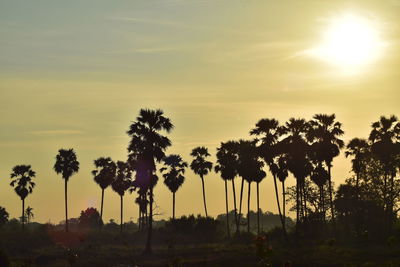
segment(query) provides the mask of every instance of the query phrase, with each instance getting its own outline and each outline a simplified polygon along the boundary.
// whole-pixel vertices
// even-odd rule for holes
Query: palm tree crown
[[[113,181],[115,176],[116,170],[116,165],[112,160],[110,157],[101,157],[95,160],[94,159],[94,164],[96,168],[96,169],[92,171],[92,173],[94,177],[95,182],[103,189],[107,188]]]
[[[73,149],[60,149],[59,152],[56,157],[56,161],[54,167],[55,172],[58,174],[62,174],[62,178],[68,181],[69,178],[75,173],[79,171],[79,161],[78,163],[76,154]]]
[[[183,175],[185,172],[185,168],[189,165],[185,162],[184,162],[180,155],[172,154],[168,156],[167,156],[163,159],[164,163],[164,167],[160,169],[160,172],[163,173],[164,181],[164,183],[169,189],[172,193],[175,193],[184,182],[185,178]]]
[[[192,150],[191,154],[194,158],[190,166],[194,173],[198,175],[203,176],[207,175],[211,170],[213,165],[212,162],[206,160],[206,158],[210,156],[206,147],[197,147]]]
[[[36,175],[36,173],[32,170],[30,165],[16,165],[12,170],[11,177],[12,181],[9,185],[15,188],[14,189],[18,196],[23,200],[28,196],[28,194],[32,193],[34,186],[35,188],[35,184],[32,180]]]

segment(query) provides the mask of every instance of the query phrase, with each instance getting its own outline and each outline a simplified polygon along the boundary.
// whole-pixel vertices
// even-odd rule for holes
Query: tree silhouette
[[[31,180],[36,177],[36,173],[31,169],[31,165],[16,165],[12,170],[11,176],[12,182],[11,180],[10,186],[14,187],[14,190],[16,193],[20,198],[22,202],[22,215],[21,220],[22,224],[22,228],[24,228],[25,218],[25,198],[31,193],[32,193],[34,186],[35,188],[35,183]]]
[[[251,186],[251,182],[257,182],[257,209],[258,233],[260,228],[259,225],[259,192],[258,185],[262,179],[266,177],[266,173],[262,169],[264,164],[259,158],[259,154],[256,146],[255,141],[240,140],[238,147],[238,173],[242,178],[248,182],[248,198],[247,227],[247,231],[250,232],[250,206]]]
[[[260,142],[258,149],[261,156],[265,162],[269,166],[270,172],[273,174],[275,193],[279,215],[281,219],[282,227],[285,231],[284,223],[284,219],[282,215],[278,192],[277,183],[277,165],[275,162],[275,158],[280,154],[279,147],[279,139],[283,132],[283,128],[279,126],[279,122],[275,119],[261,119],[256,123],[255,128],[250,131],[250,134],[256,136]]]
[[[30,223],[32,218],[34,218],[33,209],[34,208],[32,208],[29,206],[28,206],[25,211],[25,216],[27,217],[27,221],[28,225]]]
[[[393,208],[394,204],[394,194],[395,178],[399,167],[400,141],[400,123],[395,115],[389,117],[381,116],[379,121],[372,123],[372,129],[368,139],[372,142],[371,147],[372,152],[381,163],[384,169],[384,186],[383,190],[384,206],[384,210],[385,214],[384,219],[384,230],[390,232],[394,218]]]
[[[5,208],[0,206],[0,226],[5,225],[3,224],[7,223],[9,216],[9,215]]]
[[[202,183],[203,200],[204,204],[205,212],[206,217],[208,217],[206,202],[206,198],[204,180],[204,176],[208,174],[212,169],[212,162],[208,161],[207,160],[206,158],[210,156],[206,147],[197,147],[192,150],[191,154],[194,158],[190,166],[194,173],[200,176]]]
[[[369,151],[370,146],[369,146],[368,142],[364,139],[356,138],[352,138],[349,142],[346,147],[346,151],[345,153],[346,157],[352,156],[353,157],[352,162],[352,169],[353,171],[356,175],[356,188],[360,187],[359,186],[359,182],[361,173],[365,167],[365,164],[366,156]]]
[[[75,151],[72,149],[60,149],[56,157],[56,161],[54,167],[53,167],[55,171],[57,174],[61,174],[63,179],[64,179],[65,185],[64,190],[65,188],[65,214],[66,218],[65,223],[65,229],[67,233],[68,231],[68,206],[67,187],[68,181],[70,177],[74,174],[78,172],[79,168],[79,164]]]
[[[240,231],[239,230],[239,225],[237,216],[235,188],[234,179],[237,175],[238,162],[237,147],[237,143],[233,141],[229,141],[225,143],[221,143],[220,147],[216,149],[218,150],[216,155],[217,159],[217,163],[215,167],[215,172],[220,173],[225,185],[226,212],[227,228],[228,237],[230,237],[229,218],[228,196],[227,181],[231,180],[232,184],[234,203],[234,212],[236,228],[236,232]]]
[[[283,229],[286,238],[286,200],[285,185],[285,181],[288,176],[288,172],[287,159],[285,154],[283,154],[278,157],[277,162],[273,168],[276,175],[280,181],[282,185],[282,216],[281,221]]]
[[[157,110],[141,109],[137,121],[131,124],[129,129],[127,132],[131,139],[128,149],[130,153],[130,157],[134,158],[136,174],[135,181],[136,185],[145,192],[149,191],[149,219],[148,236],[146,244],[145,252],[149,254],[152,253],[152,235],[153,213],[153,188],[156,183],[156,161],[159,162],[165,157],[165,150],[172,144],[168,137],[162,135],[160,132],[164,131],[168,133],[174,128],[169,118],[165,117],[162,110]]]
[[[104,192],[107,187],[111,185],[115,177],[116,173],[116,165],[112,160],[110,157],[101,157],[93,161],[96,169],[92,171],[92,175],[94,176],[94,181],[100,186],[101,190],[101,202],[100,215],[99,226],[101,226],[101,223],[103,216]]]
[[[182,185],[184,183],[185,177],[184,178],[185,169],[189,165],[185,162],[184,162],[180,155],[173,154],[166,156],[163,160],[165,166],[159,170],[163,175],[164,183],[173,194],[173,203],[172,207],[173,213],[173,218],[175,221],[175,195],[177,191]]]
[[[125,162],[121,161],[117,161],[116,166],[116,174],[115,178],[112,182],[111,186],[114,191],[120,196],[120,231],[122,234],[123,226],[123,197],[125,193],[125,191],[129,189],[131,185],[131,171],[129,165]]]
[[[339,155],[340,149],[344,147],[344,142],[338,137],[343,136],[344,132],[341,128],[341,123],[334,120],[336,119],[335,114],[328,115],[326,114],[315,114],[309,124],[310,126],[307,136],[310,141],[313,142],[312,146],[317,158],[321,162],[325,162],[326,166],[327,164],[329,178],[328,181],[328,186],[330,198],[330,207],[331,211],[332,221],[335,222],[335,216],[333,204],[333,198],[332,183],[331,170],[333,158]]]

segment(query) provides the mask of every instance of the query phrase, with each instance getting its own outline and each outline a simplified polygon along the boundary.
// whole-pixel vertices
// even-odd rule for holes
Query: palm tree
[[[282,218],[283,226],[283,230],[286,238],[286,223],[285,225],[286,217],[286,200],[285,185],[285,181],[288,176],[288,172],[287,159],[285,155],[283,154],[284,155],[280,155],[277,161],[276,168],[276,175],[280,181],[282,185],[282,214],[283,220]]]
[[[25,198],[31,193],[32,193],[34,186],[35,188],[35,184],[32,180],[35,176],[36,178],[36,173],[31,169],[31,165],[16,165],[12,170],[11,176],[12,182],[11,180],[10,186],[14,187],[14,190],[16,193],[20,198],[22,202],[22,216],[21,220],[22,224],[22,228],[24,228],[25,218]]]
[[[330,205],[332,220],[334,224],[335,221],[335,216],[333,204],[332,179],[331,174],[331,170],[333,158],[339,155],[340,151],[344,146],[344,142],[338,137],[343,136],[344,132],[341,128],[342,124],[339,122],[335,121],[336,116],[333,114],[329,115],[325,114],[317,114],[313,116],[313,119],[309,123],[310,127],[307,136],[309,140],[314,143],[312,144],[315,148],[316,156],[319,161],[323,162],[327,165],[329,177],[328,181],[328,185],[330,200]]]
[[[28,225],[30,223],[32,218],[34,218],[34,215],[32,211],[33,211],[33,207],[32,209],[30,206],[28,206],[25,211],[25,216],[27,217],[27,221]]]
[[[131,185],[131,171],[128,164],[125,162],[121,161],[117,161],[116,166],[116,175],[114,180],[112,181],[111,186],[114,191],[120,196],[120,233],[122,233],[123,223],[123,197],[125,193],[125,191],[129,189]]]
[[[107,187],[111,185],[115,177],[116,171],[116,165],[112,160],[110,157],[101,157],[93,161],[96,169],[92,171],[92,175],[94,176],[94,181],[100,186],[101,190],[101,200],[100,217],[99,226],[101,227],[103,215],[104,192]]]
[[[202,183],[203,200],[204,204],[205,212],[206,217],[208,217],[206,202],[205,188],[204,183],[204,176],[208,174],[212,169],[212,162],[208,161],[207,160],[206,158],[210,156],[206,147],[197,147],[192,150],[191,154],[194,158],[190,166],[194,173],[200,176]]]
[[[354,138],[349,141],[349,142],[346,147],[347,149],[345,153],[346,158],[347,157],[351,156],[353,157],[352,162],[352,169],[353,171],[356,175],[356,187],[358,191],[359,186],[359,182],[361,173],[365,167],[365,159],[366,155],[368,152],[370,147],[366,139]]]
[[[259,160],[259,156],[255,141],[240,140],[238,147],[238,173],[242,178],[248,182],[248,200],[247,227],[247,231],[250,232],[250,206],[251,186],[251,182],[257,182],[257,186],[261,180],[266,177],[266,173],[262,170],[264,163]],[[257,188],[257,203],[258,209],[257,213],[258,217],[258,232],[259,230],[259,194],[258,185]]]
[[[172,154],[163,159],[164,167],[160,169],[160,172],[163,173],[164,183],[173,194],[173,219],[175,219],[175,195],[177,191],[182,185],[184,183],[185,177],[183,176],[188,165],[186,162],[184,162],[180,155]]]
[[[165,117],[163,111],[159,109],[155,110],[141,109],[137,121],[131,124],[129,129],[127,132],[131,139],[128,149],[131,157],[135,158],[135,165],[136,175],[135,180],[137,185],[145,192],[149,192],[149,221],[148,234],[145,252],[149,254],[152,253],[152,234],[153,212],[153,189],[156,183],[156,161],[159,162],[165,157],[165,150],[171,145],[171,141],[165,136],[160,133],[160,132],[164,131],[168,133],[174,128],[169,118]]]
[[[380,119],[372,124],[372,130],[368,139],[372,142],[371,147],[372,154],[376,156],[378,160],[382,163],[384,170],[384,183],[383,194],[384,202],[385,222],[389,224],[385,226],[386,230],[390,232],[395,214],[393,212],[393,205],[394,207],[393,199],[395,182],[394,179],[396,177],[398,166],[397,162],[400,149],[400,123],[395,115],[389,117],[381,116]]]
[[[277,166],[274,159],[279,155],[279,138],[283,133],[283,129],[279,126],[279,122],[275,119],[260,119],[256,124],[255,128],[250,131],[250,135],[254,135],[258,138],[261,136],[259,140],[261,144],[258,147],[260,155],[268,166],[273,176],[274,182],[275,194],[277,203],[278,211],[281,221],[282,227],[284,230],[284,219],[282,215],[279,198],[277,184]]]
[[[77,157],[75,151],[72,149],[60,149],[56,157],[56,161],[54,167],[53,167],[56,173],[62,175],[62,179],[64,179],[65,185],[64,189],[65,197],[65,214],[66,218],[65,223],[65,229],[67,233],[68,231],[68,209],[67,186],[69,178],[74,174],[78,172],[79,168],[79,162],[77,161]]]
[[[303,208],[302,193],[304,189],[305,178],[310,175],[311,169],[311,164],[308,157],[309,147],[306,139],[306,135],[308,128],[308,123],[304,119],[300,119],[290,118],[288,122],[286,122],[284,127],[282,128],[284,133],[286,136],[281,142],[282,149],[286,155],[287,159],[287,169],[293,174],[296,179],[296,229],[298,229],[300,218]]]
[[[221,173],[221,177],[224,181],[225,185],[226,211],[227,229],[228,237],[230,237],[229,218],[228,196],[227,181],[232,181],[233,192],[234,204],[234,211],[236,228],[236,232],[239,232],[239,227],[237,215],[236,204],[236,200],[234,180],[237,174],[237,163],[238,159],[237,150],[237,143],[233,141],[229,141],[225,143],[221,143],[220,147],[217,150],[217,164],[214,169],[216,173]]]

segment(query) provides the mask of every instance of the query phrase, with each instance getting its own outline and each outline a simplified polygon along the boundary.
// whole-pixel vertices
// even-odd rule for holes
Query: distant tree
[[[282,185],[282,214],[281,221],[285,236],[286,236],[286,198],[285,185],[285,181],[288,176],[288,167],[287,158],[285,154],[281,155],[280,155],[275,166],[276,166],[275,172]]]
[[[24,228],[25,218],[25,198],[31,193],[32,193],[34,186],[35,188],[35,183],[31,180],[36,177],[36,173],[32,170],[30,165],[16,165],[12,170],[11,177],[12,181],[9,185],[15,188],[14,189],[16,193],[20,198],[22,202],[22,216],[21,220],[22,224],[22,228]]]
[[[1,226],[8,222],[9,215],[5,208],[0,206],[0,226]]]
[[[141,109],[136,121],[132,124],[127,132],[131,139],[128,149],[131,157],[135,163],[136,176],[135,177],[135,184],[144,196],[148,191],[149,199],[149,222],[148,233],[145,251],[148,254],[152,253],[152,239],[153,217],[153,202],[154,198],[153,193],[153,189],[157,182],[156,169],[156,162],[160,162],[165,156],[165,151],[171,144],[170,138],[169,140],[167,136],[162,135],[163,130],[168,133],[174,128],[169,118],[165,117],[163,111],[159,109],[155,110]]]
[[[104,191],[107,187],[111,185],[115,177],[116,171],[116,165],[112,160],[110,157],[101,157],[93,161],[96,169],[92,171],[92,173],[94,177],[94,181],[100,186],[101,190],[101,201],[100,216],[100,220],[102,220],[103,216]],[[101,222],[99,225],[101,226]]]
[[[69,179],[71,176],[79,171],[79,164],[75,151],[72,149],[60,149],[56,157],[56,161],[54,167],[54,169],[57,174],[61,174],[63,179],[64,179],[65,185],[65,214],[66,218],[65,229],[67,233],[68,231],[68,203],[67,190],[67,186]]]
[[[226,217],[227,231],[228,237],[230,236],[229,219],[228,195],[227,180],[232,182],[234,205],[234,216],[236,228],[236,232],[240,231],[239,230],[239,226],[237,214],[236,203],[236,199],[234,179],[237,175],[238,169],[237,171],[238,165],[238,146],[237,142],[233,141],[227,141],[229,142],[222,143],[218,149],[217,147],[217,153],[216,155],[217,159],[217,163],[215,167],[215,172],[220,173],[221,177],[224,181],[225,185],[226,212]]]
[[[167,156],[163,159],[164,165],[160,170],[161,173],[163,173],[164,183],[173,194],[173,219],[175,219],[175,195],[177,191],[182,185],[184,183],[185,177],[184,178],[185,169],[188,165],[180,156],[175,154],[170,154],[172,155]]]
[[[361,174],[365,168],[365,162],[368,156],[369,150],[370,152],[370,147],[366,139],[354,138],[349,141],[349,142],[346,147],[346,151],[345,153],[346,157],[352,156],[353,157],[352,162],[352,169],[353,171],[356,175],[356,188],[358,188]]]
[[[191,154],[194,158],[190,166],[194,173],[200,176],[202,183],[203,200],[204,204],[205,212],[206,217],[208,217],[206,202],[206,198],[204,180],[204,176],[208,174],[212,169],[213,164],[209,161],[207,161],[207,157],[211,156],[210,155],[207,148],[205,147],[197,147],[192,150]]]
[[[81,211],[80,217],[78,219],[78,224],[80,227],[87,228],[94,228],[98,226],[100,221],[100,224],[103,224],[102,220],[99,213],[96,208],[90,207],[85,210]]]
[[[34,209],[30,207],[30,206],[28,206],[25,211],[25,215],[27,218],[27,223],[29,224],[34,217],[33,210]]]
[[[117,161],[116,168],[116,176],[111,185],[112,189],[120,196],[120,231],[122,234],[123,226],[123,197],[125,193],[125,192],[131,185],[131,172],[129,166],[126,162],[121,161]]]

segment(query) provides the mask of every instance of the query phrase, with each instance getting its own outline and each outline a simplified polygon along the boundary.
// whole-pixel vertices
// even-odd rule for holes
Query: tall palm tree
[[[30,223],[32,218],[34,218],[33,209],[34,208],[32,208],[29,206],[28,206],[25,211],[25,214],[27,218],[27,222],[28,224]]]
[[[336,117],[335,114],[328,115],[326,114],[317,114],[312,117],[314,118],[309,122],[310,127],[308,133],[308,138],[313,144],[316,150],[316,155],[320,162],[325,162],[326,166],[327,165],[329,177],[328,183],[328,187],[330,199],[330,206],[332,221],[335,222],[335,214],[333,204],[333,198],[332,183],[331,170],[333,158],[339,155],[340,151],[344,146],[344,141],[340,138],[345,132],[341,129],[342,125],[340,122],[335,121]]]
[[[306,135],[308,128],[308,124],[305,119],[300,119],[290,118],[283,128],[283,131],[286,136],[281,142],[281,145],[287,157],[287,169],[293,174],[296,179],[296,229],[298,229],[299,223],[301,219],[300,217],[300,213],[303,209],[302,192],[304,188],[305,178],[310,175],[311,169],[311,164],[308,157],[309,150],[309,146],[306,139]]]
[[[282,185],[282,217],[283,229],[286,239],[286,200],[285,185],[285,181],[288,176],[288,172],[287,159],[285,154],[281,155],[280,155],[277,161],[276,166],[276,175],[280,181]]]
[[[238,147],[238,173],[242,178],[248,182],[248,200],[247,227],[247,231],[250,232],[250,205],[251,187],[251,183],[254,182],[259,183],[262,179],[266,177],[266,173],[262,169],[264,165],[263,161],[259,160],[259,154],[256,146],[255,141],[240,140]],[[257,199],[258,209],[257,213],[258,215],[258,232],[259,230],[259,194],[257,194]]]
[[[163,173],[164,183],[173,194],[173,219],[175,219],[175,195],[177,191],[182,185],[184,183],[185,177],[184,178],[185,169],[189,165],[185,162],[184,162],[180,155],[172,154],[167,156],[163,159],[164,167],[160,169],[160,172]]]
[[[53,167],[56,173],[62,175],[62,179],[64,179],[65,206],[65,214],[66,218],[65,223],[65,229],[67,233],[68,231],[68,203],[67,190],[67,186],[69,179],[71,176],[79,171],[79,164],[75,151],[72,149],[60,149],[57,154],[56,157],[56,161],[54,167]]]
[[[262,119],[257,122],[255,128],[250,131],[250,134],[256,136],[260,142],[258,149],[261,156],[265,162],[269,167],[270,171],[272,174],[274,181],[275,194],[277,203],[278,211],[281,221],[282,227],[284,230],[284,219],[282,215],[278,192],[277,183],[277,166],[275,162],[275,158],[280,154],[279,147],[279,139],[283,133],[283,129],[279,126],[279,122],[275,119],[267,119]]]
[[[206,198],[204,180],[204,176],[208,174],[212,169],[213,164],[209,161],[207,161],[207,157],[211,156],[210,155],[207,148],[205,147],[197,147],[192,150],[191,154],[194,158],[190,166],[194,173],[200,176],[202,183],[203,200],[204,204],[205,212],[206,217],[208,217],[206,202]]]
[[[21,220],[22,224],[22,228],[24,228],[25,218],[25,198],[31,193],[32,193],[34,186],[35,188],[35,183],[31,180],[36,177],[36,173],[31,169],[31,165],[16,165],[12,170],[11,176],[12,182],[11,180],[10,186],[14,187],[14,190],[16,193],[20,198],[22,202],[22,215]]]
[[[123,227],[123,197],[125,193],[125,191],[129,189],[131,186],[131,171],[128,164],[125,162],[121,161],[117,161],[116,166],[116,175],[114,180],[112,181],[111,186],[114,191],[120,196],[120,233],[122,233]]]
[[[174,127],[169,118],[165,117],[163,111],[159,109],[155,110],[141,109],[135,123],[131,124],[127,134],[132,138],[128,147],[129,152],[136,160],[136,174],[135,179],[136,183],[144,192],[148,192],[149,198],[149,223],[147,240],[146,244],[145,253],[152,254],[152,234],[153,212],[153,189],[156,184],[156,162],[160,162],[165,156],[165,151],[171,144],[171,142],[167,136],[162,135],[162,131],[169,133]]]
[[[392,223],[395,216],[393,212],[393,207],[395,178],[398,170],[398,164],[396,161],[400,152],[400,122],[396,116],[393,115],[389,117],[381,116],[379,121],[372,123],[372,129],[368,139],[371,141],[371,150],[373,155],[375,155],[382,164],[384,169],[384,187],[383,191],[385,219],[385,224],[386,231],[391,231]]]
[[[103,215],[104,193],[105,189],[112,184],[113,181],[115,177],[116,171],[116,165],[112,160],[110,157],[101,157],[93,161],[96,169],[92,171],[92,175],[94,176],[94,181],[100,186],[101,190],[101,199],[100,218],[99,225],[101,228]]]
[[[237,143],[233,141],[229,141],[225,143],[222,142],[219,148],[217,148],[217,155],[216,153],[217,160],[217,164],[214,169],[216,173],[220,173],[225,185],[226,211],[227,229],[228,237],[230,237],[229,218],[228,193],[227,185],[227,181],[232,181],[233,194],[234,202],[234,211],[236,228],[236,232],[239,232],[239,227],[237,215],[236,204],[236,198],[234,180],[237,174],[238,162],[237,147]]]
[[[352,169],[353,171],[356,175],[356,187],[358,191],[359,186],[359,182],[361,173],[365,167],[365,159],[366,155],[369,151],[370,146],[369,145],[366,139],[354,138],[349,141],[349,142],[346,147],[345,157],[353,156],[352,163]]]

